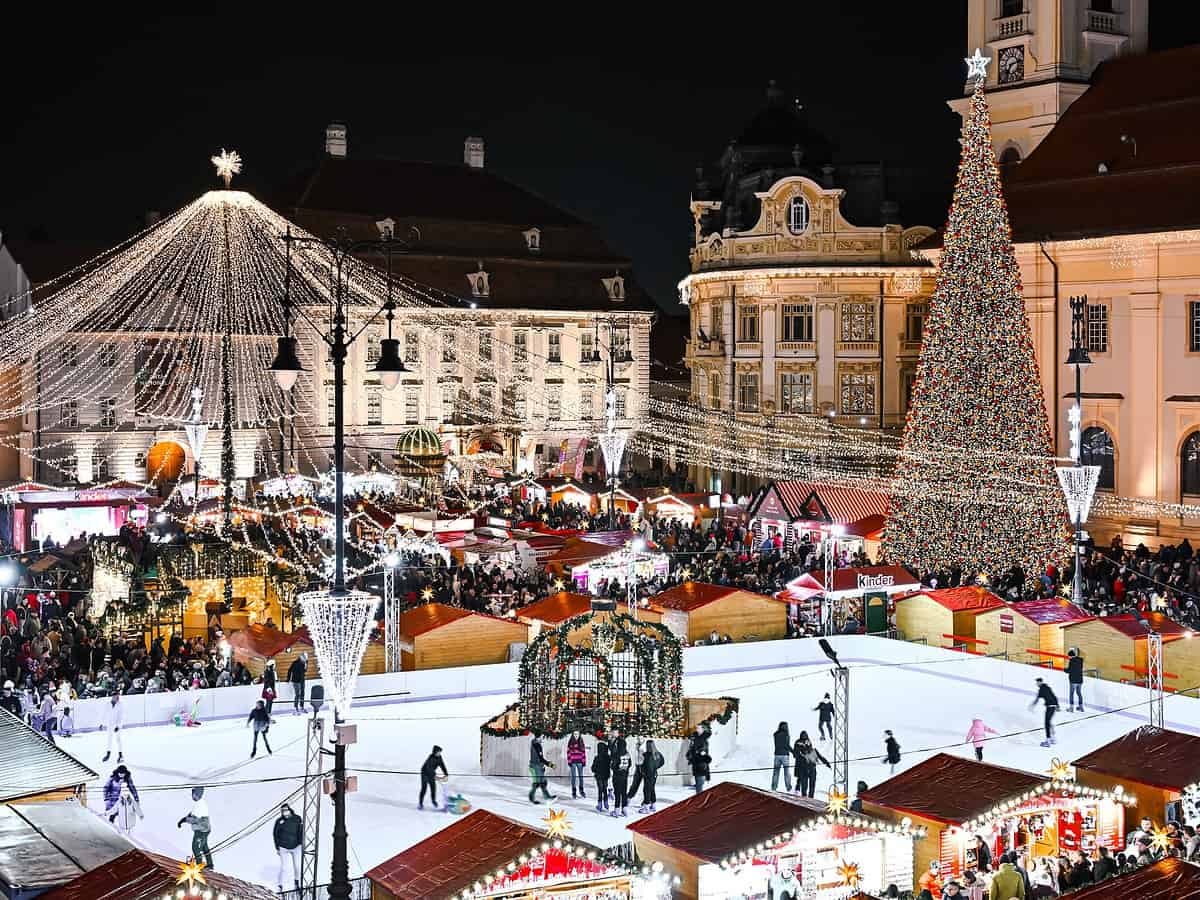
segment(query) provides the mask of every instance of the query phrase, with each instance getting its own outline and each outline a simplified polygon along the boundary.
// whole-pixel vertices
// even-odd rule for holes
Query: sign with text
[[[1003,613],[999,615],[999,632],[1007,634],[1014,634],[1014,618],[1012,613]]]

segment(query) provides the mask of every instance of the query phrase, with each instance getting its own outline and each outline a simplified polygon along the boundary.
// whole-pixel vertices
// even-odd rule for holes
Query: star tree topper
[[[975,78],[982,80],[986,79],[986,69],[991,60],[990,57],[986,57],[982,55],[980,49],[976,48],[974,55],[963,59],[968,68],[968,80]]]
[[[224,180],[225,188],[229,189],[233,175],[241,173],[242,167],[242,159],[236,151],[228,151],[223,148],[219,155],[211,156],[211,162],[215,166],[218,176]]]

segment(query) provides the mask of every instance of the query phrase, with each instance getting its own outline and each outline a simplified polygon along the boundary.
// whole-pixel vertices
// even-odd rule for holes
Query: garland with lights
[[[850,813],[838,813],[822,816],[802,822],[794,827],[723,858],[720,863],[722,868],[729,869],[753,859],[758,855],[786,844],[801,833],[819,831],[829,827],[843,827],[865,832],[888,834],[908,835],[917,840],[923,839],[927,833],[924,827],[907,824],[897,824]]]
[[[973,833],[983,829],[1004,818],[1020,807],[1046,796],[1056,794],[1065,798],[1074,797],[1114,803],[1129,806],[1136,804],[1138,798],[1126,792],[1120,785],[1111,790],[1104,790],[1078,784],[1072,781],[1061,779],[1054,779],[1027,791],[1016,795],[995,805],[975,819],[963,823],[962,830],[968,833]]]
[[[994,152],[987,104],[980,79],[971,98],[970,114],[964,120],[961,163],[944,239],[944,249],[917,372],[917,380],[903,438],[904,451],[894,477],[893,485],[922,484],[923,496],[895,490],[883,540],[886,559],[919,571],[937,571],[959,566],[967,571],[999,573],[1017,564],[1033,574],[1062,561],[1066,553],[1066,517],[1062,501],[1053,499],[1056,480],[1051,461],[1051,436]],[[1007,506],[969,496],[1005,483],[1027,485],[1039,502]],[[947,448],[965,452],[954,465],[939,460],[935,454]]]

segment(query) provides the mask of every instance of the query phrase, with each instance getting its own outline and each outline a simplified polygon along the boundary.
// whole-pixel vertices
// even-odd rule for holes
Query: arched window
[[[1115,450],[1111,437],[1105,429],[1093,426],[1083,430],[1081,441],[1081,464],[1100,466],[1100,471],[1097,488],[1101,490],[1115,490]]]
[[[1185,441],[1182,447],[1180,455],[1180,472],[1181,490],[1184,495],[1195,496],[1200,495],[1200,432],[1193,432]]]
[[[1013,146],[1008,146],[1002,153],[998,160],[1001,174],[1003,176],[1007,176],[1020,163],[1022,158],[1019,149]]]
[[[789,230],[795,234],[800,234],[808,230],[809,224],[809,205],[803,197],[796,196],[789,201],[787,217]]]

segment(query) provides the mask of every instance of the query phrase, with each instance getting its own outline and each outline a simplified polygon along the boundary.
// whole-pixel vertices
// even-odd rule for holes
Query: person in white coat
[[[63,736],[70,736],[73,732],[73,719],[71,713],[71,708],[74,700],[72,687],[68,679],[63,678],[57,690],[57,701],[59,726],[59,733]]]
[[[118,763],[123,762],[123,744],[120,731],[123,725],[123,717],[124,713],[121,692],[117,689],[110,698],[110,706],[106,712],[104,727],[108,733],[106,752],[102,761],[107,762],[110,758],[113,745],[115,740],[118,752]]]

